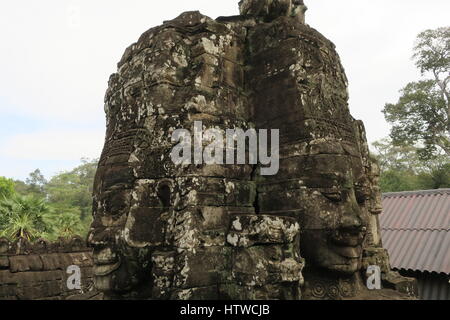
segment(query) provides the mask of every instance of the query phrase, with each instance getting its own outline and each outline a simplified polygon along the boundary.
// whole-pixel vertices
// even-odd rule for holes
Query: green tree
[[[30,193],[30,189],[28,185],[24,182],[20,180],[14,180],[14,186],[15,192],[21,195],[29,195]]]
[[[8,179],[4,177],[0,177],[0,199],[3,197],[9,197],[13,194],[15,193],[14,185],[14,181],[10,179]]]
[[[392,139],[386,138],[381,140],[377,141],[372,144],[375,150],[375,154],[374,155],[380,167],[381,171],[393,170],[400,171],[409,171],[413,173],[416,173],[421,170],[424,166],[424,161],[420,159],[417,154],[417,148],[413,146],[407,145],[397,145],[393,144]]]
[[[55,224],[56,228],[61,236],[67,236],[71,234],[86,235],[92,220],[91,211],[92,213],[92,195],[94,178],[97,167],[97,160],[82,159],[82,164],[70,171],[61,173],[55,176],[46,184],[45,189],[50,204],[54,210],[56,215],[60,215]]]
[[[45,187],[47,183],[47,181],[44,176],[41,172],[40,169],[36,169],[35,171],[29,174],[29,178],[26,179],[27,191],[29,193],[36,194],[34,195],[41,196],[45,196]]]
[[[421,189],[431,189],[450,188],[450,163],[442,163],[432,168],[431,168],[430,172],[422,172],[418,175],[418,179]]]
[[[418,156],[416,147],[405,145],[394,145],[390,139],[383,139],[372,144],[375,149],[374,156],[379,164],[381,170],[380,185],[382,192],[390,192],[420,190],[444,188],[450,187],[450,167],[447,156],[437,156],[428,160],[424,160]]]
[[[3,204],[0,231],[9,237],[20,236],[31,239],[41,236],[49,240],[53,240],[59,237],[69,237],[75,235],[85,236],[91,223],[92,199],[93,182],[97,166],[97,160],[82,159],[82,164],[70,171],[59,173],[47,181],[38,168],[32,172],[26,182],[21,181],[7,182],[14,186],[18,196],[13,198],[7,198]],[[38,215],[25,213],[34,210],[18,210],[32,201],[39,201],[49,209],[42,220]],[[23,212],[18,215],[14,212]]]
[[[52,232],[52,228],[48,221],[51,210],[45,200],[37,198],[31,195],[25,196],[14,194],[8,198],[5,197],[0,200],[0,235],[12,239],[24,239],[32,241],[44,235]]]
[[[420,147],[416,150],[422,159],[430,159],[444,153],[450,157],[450,95],[449,91],[450,73],[450,27],[444,27],[434,30],[426,30],[418,35],[413,57],[423,76],[432,76],[428,79],[410,83],[400,91],[401,95],[398,102],[394,104],[386,104],[383,111],[388,122],[393,125],[390,135],[395,145],[414,145]]]
[[[380,179],[380,187],[383,192],[396,192],[407,191],[420,190],[422,189],[419,184],[418,177],[414,173],[407,171],[399,171],[390,169],[382,172]]]
[[[85,235],[87,232],[86,224],[82,221],[80,217],[79,212],[67,211],[66,212],[54,215],[52,219],[55,230],[55,238],[63,237],[64,238],[69,238],[76,235]]]
[[[90,216],[92,208],[92,199],[93,183],[97,165],[97,160],[92,160],[82,159],[82,164],[71,171],[61,173],[53,177],[46,185],[45,190],[48,196],[49,202],[56,208],[62,212],[69,211],[74,208],[78,208],[80,217],[83,220]]]

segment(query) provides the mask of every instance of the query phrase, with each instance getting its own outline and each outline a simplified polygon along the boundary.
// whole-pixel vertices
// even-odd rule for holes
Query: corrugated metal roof
[[[426,300],[450,300],[450,288],[449,277],[440,275],[438,276],[434,276],[425,272],[422,276],[417,276],[419,293],[421,299]]]
[[[419,191],[395,193],[387,193],[383,195],[383,212],[380,217],[383,245],[389,251],[392,267],[398,269],[433,272],[450,274],[450,189],[438,189],[440,190]]]

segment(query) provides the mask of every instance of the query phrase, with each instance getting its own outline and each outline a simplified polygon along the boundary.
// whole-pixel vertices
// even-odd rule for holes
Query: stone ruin
[[[369,153],[363,124],[349,115],[347,79],[334,45],[317,31],[305,24],[306,7],[302,1],[280,0],[244,0],[239,3],[241,15],[212,19],[197,12],[188,12],[147,31],[127,49],[118,65],[118,71],[110,77],[105,103],[107,126],[106,139],[95,180],[93,213],[94,219],[88,239],[94,250],[94,271],[96,287],[109,299],[409,299],[415,292],[414,281],[391,272],[387,251],[382,247],[378,217],[381,212],[381,194],[378,186],[379,170]],[[279,129],[280,149],[280,169],[275,176],[263,176],[260,165],[200,164],[175,164],[169,156],[175,143],[170,138],[175,129],[191,129],[196,121],[201,121],[205,129]],[[381,267],[383,290],[367,290],[367,268],[373,265]]]
[[[34,243],[30,243],[23,239],[12,242],[4,238],[0,238],[0,300],[67,300],[102,299],[102,294],[95,290],[93,276],[93,265],[92,250],[86,246],[86,241],[78,236],[70,239],[60,239],[55,242],[48,242],[44,240],[39,240]],[[77,266],[79,270],[79,288],[71,288],[66,284],[72,282],[70,278],[72,272],[67,273],[71,266]]]

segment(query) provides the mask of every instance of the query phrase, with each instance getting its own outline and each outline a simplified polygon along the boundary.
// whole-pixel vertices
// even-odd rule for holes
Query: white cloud
[[[362,0],[333,1],[327,0],[310,0],[305,2],[309,8],[307,15],[307,22],[335,43],[349,79],[350,107],[353,116],[364,121],[369,141],[372,142],[389,135],[389,127],[381,111],[386,103],[395,103],[399,96],[398,91],[408,83],[419,79],[419,74],[411,59],[414,42],[418,33],[424,30],[449,25],[448,12],[450,12],[450,1],[436,0],[423,1],[417,0],[380,0],[376,1]]]
[[[72,131],[56,130],[54,131],[48,131],[29,134],[21,134],[12,136],[1,148],[4,157],[21,160],[49,160],[53,161],[70,160],[78,160],[83,157],[92,158],[98,158],[102,150],[104,139],[104,131]]]
[[[126,48],[132,43],[138,40],[139,36],[148,29],[174,18],[184,11],[200,9],[204,13],[213,16],[238,14],[237,1],[232,0],[224,1],[198,0],[185,1],[177,0],[168,2],[141,0],[122,1],[100,0],[93,1],[69,0],[43,0],[39,1],[18,0],[2,3],[0,13],[0,38],[2,42],[0,53],[0,95],[18,109],[36,117],[80,121],[87,119],[94,124],[103,119],[103,101],[109,75],[116,71],[116,65]],[[0,112],[8,107],[0,105]]]

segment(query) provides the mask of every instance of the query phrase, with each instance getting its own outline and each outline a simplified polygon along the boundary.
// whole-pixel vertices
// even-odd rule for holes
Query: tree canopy
[[[91,222],[92,198],[92,188],[97,165],[97,160],[82,159],[82,163],[72,170],[60,173],[47,180],[39,169],[34,170],[25,181],[14,181],[0,177],[0,193],[5,194],[0,202],[0,236],[5,236],[12,239],[22,238],[32,241],[38,238],[44,238],[50,240],[54,240],[59,237],[70,237],[76,235],[86,236]]]
[[[390,139],[384,139],[373,143],[373,146],[375,151],[374,155],[379,164],[381,171],[380,187],[383,192],[390,192],[450,188],[450,164],[446,155],[437,156],[429,160],[425,160],[419,157],[416,147],[404,145],[402,146],[394,145]]]
[[[416,146],[418,155],[423,159],[429,159],[444,154],[450,157],[450,95],[449,91],[450,73],[450,27],[444,27],[433,30],[426,30],[418,35],[413,57],[424,79],[407,84],[400,92],[401,96],[396,104],[388,103],[383,110],[386,120],[393,126],[390,135],[394,144],[398,146],[405,145]]]
[[[43,236],[52,232],[52,227],[48,220],[51,209],[44,199],[40,199],[32,195],[25,196],[14,194],[9,197],[4,197],[0,202],[0,236],[16,239],[24,239],[31,241]]]
[[[0,177],[0,199],[3,197],[7,197],[11,196],[14,192],[14,184],[13,180],[5,178],[6,177]]]

